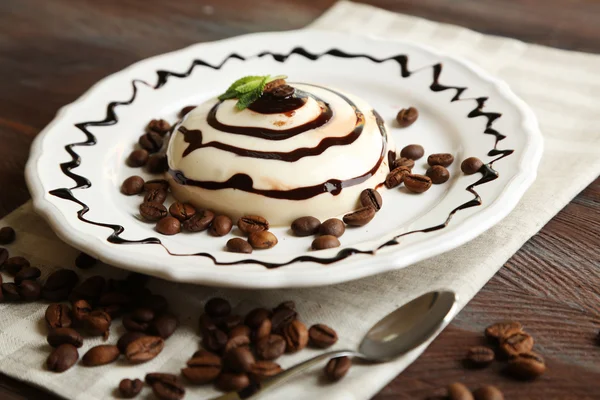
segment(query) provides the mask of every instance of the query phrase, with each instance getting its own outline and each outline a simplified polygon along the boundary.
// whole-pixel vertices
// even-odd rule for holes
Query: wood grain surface
[[[472,389],[485,384],[495,384],[503,390],[506,399],[600,399],[600,347],[594,341],[600,327],[600,180],[598,178],[516,253],[419,359],[377,395],[376,399],[423,399],[439,393],[439,389],[454,381],[466,382]],[[32,139],[54,116],[60,106],[73,101],[99,79],[144,58],[199,42],[219,39],[251,32],[294,29],[305,26],[333,4],[334,0],[215,0],[211,1],[115,0],[1,0],[0,9],[0,216],[5,215],[29,198],[22,174]],[[468,27],[479,31],[567,49],[600,52],[600,2],[596,0],[375,0],[366,2],[386,9]],[[546,358],[549,369],[547,374],[535,382],[518,382],[504,376],[500,362],[482,370],[466,370],[460,362],[469,346],[481,343],[483,329],[487,324],[503,319],[519,319],[536,339],[536,347]],[[23,399],[56,400],[56,396],[0,375],[0,399],[12,400]]]

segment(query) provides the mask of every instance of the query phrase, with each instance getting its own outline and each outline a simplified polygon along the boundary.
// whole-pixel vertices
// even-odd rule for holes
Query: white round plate
[[[533,113],[505,84],[467,62],[412,43],[390,42],[349,35],[304,30],[295,32],[254,34],[210,43],[204,43],[141,61],[100,81],[75,102],[61,109],[55,119],[35,140],[25,174],[37,210],[64,241],[112,265],[171,280],[212,285],[255,288],[298,287],[332,284],[397,269],[453,249],[471,240],[508,215],[535,178],[542,151],[542,138]],[[425,173],[428,154],[446,152],[454,154],[450,181],[417,196],[403,189],[383,190],[384,206],[368,226],[345,231],[340,248],[311,252],[312,237],[298,238],[287,228],[272,229],[280,241],[276,247],[247,255],[225,252],[225,242],[240,233],[235,229],[227,237],[215,238],[204,232],[163,237],[137,216],[141,198],[121,195],[120,184],[129,175],[142,174],[140,169],[127,167],[125,161],[150,118],[164,118],[173,122],[180,108],[201,102],[220,93],[242,75],[286,74],[294,81],[329,85],[364,98],[383,116],[399,148],[414,142],[424,146],[427,155],[415,164],[414,173]],[[479,157],[499,174],[486,179],[481,173],[467,176],[460,172],[460,162],[470,156]],[[401,107],[416,106],[421,116],[410,128],[399,129],[394,119]]]

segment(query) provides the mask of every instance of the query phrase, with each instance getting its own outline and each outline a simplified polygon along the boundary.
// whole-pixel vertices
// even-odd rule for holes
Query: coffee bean
[[[296,352],[305,348],[308,342],[309,338],[308,330],[304,324],[300,321],[296,319],[290,324],[283,329],[283,336],[286,342],[286,352],[291,353]]]
[[[226,300],[222,298],[215,297],[207,301],[204,307],[205,313],[212,317],[225,317],[231,313],[231,307],[230,303]]]
[[[106,335],[110,327],[112,319],[110,315],[106,312],[101,310],[95,310],[87,314],[83,319],[83,325],[87,332],[92,335]]]
[[[97,260],[89,255],[85,253],[81,252],[76,258],[75,263],[76,267],[82,269],[89,269],[93,267],[97,262]]]
[[[86,352],[82,358],[82,364],[86,366],[98,366],[108,364],[113,362],[119,357],[120,353],[118,348],[114,345],[98,345],[91,348]]]
[[[225,353],[223,360],[223,362],[228,369],[233,372],[247,372],[250,370],[250,366],[256,361],[248,346],[240,346],[242,347],[237,347]]]
[[[257,382],[261,382],[268,378],[272,377],[284,371],[283,370],[280,365],[274,362],[270,361],[263,360],[259,360],[250,366],[248,373],[252,380]]]
[[[337,237],[330,235],[323,235],[325,236],[320,236],[313,240],[311,246],[312,250],[320,250],[338,247],[341,245]]]
[[[185,390],[182,384],[178,381],[172,381],[160,380],[151,385],[153,392],[156,397],[161,400],[179,400],[183,398],[185,394]]]
[[[276,312],[283,308],[289,309],[295,311],[296,311],[296,307],[295,302],[291,300],[286,300],[288,301],[284,301],[278,305],[278,306],[273,309],[273,312]]]
[[[273,332],[277,333],[282,332],[284,328],[297,318],[297,311],[287,308],[282,308],[273,313],[271,320]]]
[[[308,332],[309,334],[310,343],[314,346],[320,348],[326,348],[331,346],[337,342],[338,338],[337,333],[333,329],[328,326],[324,324],[316,324],[311,326]]]
[[[405,166],[401,166],[396,168],[395,168],[388,173],[385,180],[385,186],[389,189],[394,188],[400,185],[404,180],[404,176],[411,174],[411,169]]]
[[[241,316],[235,314],[231,314],[223,317],[218,317],[214,318],[215,322],[220,329],[227,333],[232,329],[241,324],[243,320]]]
[[[452,384],[448,386],[448,400],[474,400],[473,396],[470,390],[463,384],[458,382]]]
[[[448,170],[444,167],[440,165],[435,165],[429,168],[428,168],[426,172],[426,176],[430,178],[433,184],[440,184],[444,183],[449,180],[450,175]]]
[[[232,227],[232,223],[231,219],[227,216],[223,215],[217,215],[213,220],[211,225],[209,231],[213,236],[223,236],[227,234],[231,231]]]
[[[162,383],[168,382],[172,382],[181,384],[181,383],[179,379],[176,375],[167,373],[147,373],[145,376],[145,382],[149,385],[154,385],[155,383],[164,382]]]
[[[161,189],[167,191],[169,190],[169,184],[167,180],[163,179],[153,179],[155,180],[146,181],[144,185],[144,190],[147,191],[156,190]]]
[[[353,212],[344,215],[343,220],[347,225],[352,226],[363,226],[367,224],[374,218],[376,211],[373,207],[367,206],[359,209]]]
[[[17,290],[21,300],[26,301],[38,301],[41,297],[41,285],[37,281],[29,280],[24,280],[18,285]]]
[[[321,223],[317,218],[310,216],[301,217],[294,220],[291,226],[291,228],[296,236],[303,237],[312,235],[316,234],[319,230]]]
[[[83,320],[92,310],[91,305],[87,301],[83,299],[75,300],[72,305],[72,309],[73,319],[79,322],[83,321]]]
[[[2,283],[1,286],[1,291],[3,295],[3,298],[7,301],[17,301],[21,300],[21,299],[17,285],[13,283]]]
[[[184,221],[190,218],[195,214],[196,210],[190,204],[178,202],[173,202],[169,208],[169,213],[180,221]]]
[[[431,179],[427,176],[416,174],[409,174],[404,177],[404,186],[410,191],[414,193],[422,193],[426,191],[431,187],[432,183]]]
[[[328,379],[332,381],[337,381],[344,377],[347,373],[350,368],[352,363],[349,357],[344,356],[330,359],[325,368],[325,374]]]
[[[504,353],[510,356],[531,351],[534,344],[534,340],[531,336],[526,333],[518,330],[508,332],[500,339],[500,347]]]
[[[252,340],[257,341],[267,336],[271,333],[272,329],[272,323],[270,319],[264,319],[256,328],[252,333]]]
[[[227,342],[224,348],[224,353],[226,353],[236,348],[241,347],[249,347],[250,344],[250,340],[249,336],[241,335],[240,336],[230,337],[230,338]]]
[[[35,267],[25,267],[20,270],[15,276],[14,281],[15,284],[19,285],[22,281],[26,280],[30,280],[31,281],[35,280],[41,276],[41,272],[39,268]]]
[[[208,333],[217,329],[216,323],[213,320],[209,315],[204,313],[200,316],[199,320],[199,324],[200,332],[204,335]]]
[[[161,189],[154,189],[156,190],[151,190],[147,192],[144,198],[144,203],[150,203],[163,204],[167,197],[167,193],[165,190]],[[166,216],[166,212],[163,216],[162,217]]]
[[[0,248],[0,269],[8,259],[9,258],[9,254],[8,250],[4,248]]]
[[[218,353],[224,348],[228,340],[228,335],[219,329],[215,329],[203,333],[202,340],[203,347],[210,351]]]
[[[105,307],[107,306],[116,305],[127,307],[131,303],[131,299],[128,294],[116,291],[111,291],[101,295],[98,304]]]
[[[154,312],[159,314],[164,312],[169,308],[168,303],[165,297],[161,295],[155,294],[150,294],[140,298],[138,304],[142,305],[145,307],[151,308]]]
[[[370,207],[377,211],[381,210],[382,204],[382,198],[380,194],[376,190],[372,189],[366,189],[361,192],[360,197],[360,202],[363,207]]]
[[[168,216],[163,218],[158,221],[155,227],[156,231],[164,235],[175,235],[181,231],[181,223],[178,219]]]
[[[480,171],[480,170],[483,166],[483,162],[479,159],[475,157],[470,157],[466,159],[461,163],[461,170],[467,175],[475,174],[476,173]]]
[[[121,192],[126,195],[135,195],[141,193],[144,187],[144,179],[139,176],[131,176],[123,181],[121,188]]]
[[[396,117],[397,122],[400,127],[407,127],[413,124],[417,119],[419,115],[418,110],[412,106],[407,109],[401,109],[398,113]]]
[[[190,105],[183,108],[182,109],[179,114],[179,117],[182,118],[194,109],[197,107],[195,106]]]
[[[45,313],[45,318],[47,325],[51,328],[67,328],[71,326],[72,321],[70,315],[70,309],[67,305],[58,303],[54,303],[49,305]]]
[[[511,332],[518,331],[522,330],[522,326],[519,322],[513,321],[502,321],[488,326],[485,330],[485,336],[489,339],[494,341],[499,340],[507,334],[505,333]]]
[[[16,234],[13,228],[8,226],[0,228],[0,243],[1,245],[5,245],[10,244],[15,241],[16,235]]]
[[[495,354],[493,350],[487,347],[483,346],[476,346],[470,348],[467,354],[466,359],[468,363],[472,366],[479,367],[483,367],[488,365],[492,363],[495,358]]]
[[[240,218],[237,222],[238,228],[243,232],[248,235],[255,232],[265,231],[269,229],[269,223],[264,217],[253,215],[248,215]]]
[[[245,240],[241,238],[232,238],[227,241],[226,246],[228,251],[236,253],[241,253],[248,254],[252,253],[253,249],[251,245]]]
[[[160,203],[144,202],[139,207],[140,214],[145,220],[150,221],[158,221],[166,217],[167,217],[167,210],[165,206]]]
[[[148,329],[150,325],[150,321],[140,321],[136,320],[131,314],[126,316],[125,316],[122,321],[124,327],[127,331],[134,332],[132,331],[144,332]]]
[[[401,157],[405,157],[413,160],[417,160],[423,157],[424,153],[424,148],[420,145],[416,144],[412,144],[403,148],[400,153]]]
[[[272,334],[258,340],[255,347],[255,351],[257,355],[260,359],[267,360],[272,360],[276,359],[282,355],[285,351],[286,345],[286,341],[281,335]]]
[[[274,247],[278,242],[278,241],[275,235],[268,231],[261,231],[255,232],[250,234],[248,238],[249,244],[255,249],[268,249]]]
[[[252,329],[258,328],[263,321],[263,320],[271,318],[271,312],[264,308],[257,308],[250,311],[246,316],[244,321],[245,325],[246,325]]]
[[[225,392],[238,391],[243,389],[250,385],[250,381],[248,375],[244,373],[231,373],[225,372],[220,375],[217,379],[215,384],[218,389]]]
[[[3,264],[3,268],[11,275],[16,275],[21,269],[25,268],[30,267],[29,261],[23,257],[17,256],[8,258]]]
[[[63,372],[67,370],[76,363],[79,358],[78,352],[76,347],[71,344],[64,343],[60,345],[55,349],[51,353],[47,359],[46,363],[47,367],[50,371],[57,372]]]
[[[546,368],[544,360],[539,354],[529,351],[510,358],[508,363],[507,372],[516,378],[527,380],[536,378],[545,372]]]
[[[163,144],[163,140],[160,134],[154,131],[150,131],[140,137],[138,142],[141,147],[146,150],[150,153],[156,153],[162,148]]]
[[[230,340],[237,337],[246,337],[250,338],[251,333],[251,329],[246,325],[239,325],[229,331],[229,336]]]
[[[151,154],[149,158],[146,166],[147,170],[150,174],[161,174],[167,172],[169,168],[167,155],[160,153],[155,154]]]
[[[342,236],[345,231],[345,224],[340,220],[336,218],[332,218],[327,220],[322,223],[319,229],[319,235],[330,235],[334,236],[338,238]]]
[[[504,400],[504,396],[500,390],[494,386],[488,385],[490,386],[485,386],[478,389],[473,392],[473,397],[474,395],[475,400]]]
[[[163,349],[164,345],[164,341],[161,337],[151,336],[144,336],[133,340],[127,346],[125,350],[125,355],[129,362],[140,363],[154,359]]]
[[[79,277],[76,272],[70,269],[62,268],[52,273],[46,280],[42,289],[42,297],[47,300],[54,301],[59,301],[66,300],[73,289],[79,280]]]
[[[445,167],[447,167],[453,163],[454,159],[453,155],[448,153],[439,153],[435,154],[432,154],[428,156],[427,163],[431,166],[439,165]]]
[[[402,166],[407,168],[411,170],[412,170],[413,167],[414,169],[415,161],[409,158],[403,157],[397,158],[399,159],[394,160],[391,166],[391,170]]]
[[[125,354],[128,345],[137,339],[148,335],[142,332],[127,332],[120,337],[116,344],[121,354]]]
[[[127,165],[131,167],[141,167],[145,165],[148,161],[149,155],[148,151],[147,151],[143,149],[138,149],[131,152],[127,159]]]
[[[218,377],[222,369],[222,363],[220,357],[210,352],[205,351],[201,354],[196,355],[187,362],[187,368],[181,369],[182,375],[192,383],[197,384],[204,384],[212,382]]]
[[[145,128],[149,131],[155,132],[163,136],[171,129],[171,124],[170,124],[166,121],[163,119],[153,119],[153,120],[149,122],[147,127]]]
[[[78,332],[71,328],[55,328],[51,329],[47,337],[47,341],[49,345],[53,347],[57,347],[63,344],[70,344],[78,348],[82,346],[83,342],[83,338]]]
[[[187,220],[183,224],[183,228],[188,231],[193,232],[197,232],[206,230],[214,220],[215,216],[210,210],[201,210],[196,212],[196,214]]]
[[[120,395],[124,398],[133,398],[139,394],[143,388],[144,382],[139,379],[132,380],[130,379],[122,379],[119,385],[119,389]]]
[[[105,289],[106,285],[106,280],[101,276],[92,276],[84,281],[79,285],[74,288],[71,295],[71,300],[75,301],[79,299],[84,299],[92,304],[98,301],[101,294]]]
[[[166,313],[160,315],[154,319],[151,323],[148,331],[165,339],[169,338],[175,331],[179,325],[179,321],[177,317],[171,314]]]

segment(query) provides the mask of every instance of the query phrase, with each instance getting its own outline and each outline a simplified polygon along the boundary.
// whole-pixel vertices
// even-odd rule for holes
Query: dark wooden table
[[[452,382],[461,380],[472,387],[494,383],[503,390],[507,399],[600,399],[600,348],[593,339],[600,328],[600,179],[595,180],[521,249],[479,293],[419,359],[378,394],[375,399],[421,399]],[[1,0],[0,9],[0,216],[4,216],[29,198],[22,174],[32,139],[53,117],[59,107],[74,100],[99,79],[144,58],[199,42],[219,39],[251,32],[282,30],[304,27],[333,4],[334,0],[215,0],[211,1],[117,0]],[[373,0],[367,2],[386,9],[465,26],[479,31],[567,49],[600,53],[600,3],[596,0]],[[536,338],[538,350],[546,357],[549,371],[534,383],[516,382],[499,373],[500,365],[477,371],[465,370],[460,364],[467,347],[481,342],[481,332],[487,324],[506,318],[519,319]],[[0,398],[9,400],[24,399],[50,400],[56,397],[0,374]]]

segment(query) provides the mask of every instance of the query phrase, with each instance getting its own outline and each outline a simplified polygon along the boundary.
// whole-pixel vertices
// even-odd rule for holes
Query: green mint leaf
[[[237,80],[232,84],[230,86],[227,90],[226,92],[228,92],[234,90],[238,87],[251,81],[256,80],[260,80],[264,77],[262,76],[246,76]]]
[[[253,80],[237,87],[236,87],[235,91],[240,95],[254,91],[255,91],[259,88],[260,88],[262,82],[263,82],[264,78],[261,79]]]
[[[278,79],[285,79],[288,77],[284,75],[271,76],[268,75],[264,76],[247,76],[239,79],[232,83],[225,93],[224,93],[217,97],[221,101],[225,101],[223,100],[238,98],[238,102],[236,103],[236,107],[238,110],[242,110],[246,108],[261,96],[267,84],[268,83]]]
[[[254,89],[243,94],[238,98],[238,102],[236,103],[236,107],[238,110],[242,110],[246,108],[255,101],[259,99],[262,94],[269,78],[269,76],[265,76],[258,84]]]

